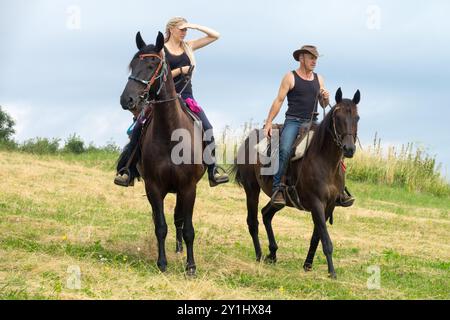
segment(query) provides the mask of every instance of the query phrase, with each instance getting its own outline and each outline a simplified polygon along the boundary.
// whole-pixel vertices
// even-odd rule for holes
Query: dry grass
[[[192,280],[186,280],[183,272],[185,257],[174,253],[175,240],[172,214],[176,198],[170,194],[166,199],[165,208],[169,231],[167,241],[168,271],[162,275],[156,268],[156,247],[150,208],[141,182],[133,188],[119,188],[112,184],[113,172],[94,167],[87,167],[82,164],[24,154],[0,152],[0,242],[0,294],[2,298],[89,299],[367,299],[449,298],[449,276],[450,242],[448,237],[450,208],[417,207],[388,201],[366,199],[367,205],[335,210],[335,224],[329,228],[334,245],[334,258],[339,280],[333,281],[327,278],[325,258],[319,249],[313,271],[305,274],[300,267],[306,255],[312,230],[312,222],[309,214],[286,208],[274,218],[274,228],[279,246],[277,266],[254,262],[253,248],[246,224],[245,198],[243,190],[232,184],[210,189],[204,179],[199,185],[194,217],[196,232],[195,248],[198,276]],[[365,268],[377,264],[381,269],[381,289],[369,290],[366,283],[370,275]],[[68,289],[66,284],[69,266],[78,266],[81,271],[81,290]],[[259,239],[267,253],[267,238],[261,222]],[[395,210],[385,209],[400,207],[407,214],[398,214]],[[260,207],[269,199],[262,195]]]

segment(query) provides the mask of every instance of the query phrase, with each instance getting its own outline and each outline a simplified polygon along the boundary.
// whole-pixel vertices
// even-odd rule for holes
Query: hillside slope
[[[319,248],[312,271],[306,274],[301,267],[307,252],[313,225],[309,214],[286,208],[274,217],[274,229],[279,245],[277,265],[269,265],[255,262],[253,247],[246,223],[245,194],[234,183],[210,189],[206,180],[200,181],[194,215],[194,226],[196,231],[195,248],[198,275],[196,279],[186,280],[183,273],[185,257],[174,254],[175,236],[173,223],[174,195],[166,197],[165,208],[169,231],[167,239],[168,271],[162,275],[156,268],[156,243],[150,208],[141,182],[133,188],[119,188],[112,183],[114,172],[82,161],[68,161],[55,157],[34,156],[29,154],[0,152],[0,283],[0,297],[4,299],[264,299],[450,299],[450,222],[449,218],[450,204],[448,200],[424,195],[412,195],[400,190],[355,183],[350,185],[357,198],[354,208],[336,209],[334,225],[329,227],[334,246],[334,259],[338,280],[328,279],[324,255]],[[268,251],[265,229],[260,218],[260,237],[264,253]],[[380,269],[379,287],[372,271]],[[261,195],[260,208],[269,200]]]

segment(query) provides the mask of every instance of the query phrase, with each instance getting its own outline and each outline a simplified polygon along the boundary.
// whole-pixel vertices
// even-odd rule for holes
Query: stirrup
[[[350,193],[347,188],[348,187],[344,187],[344,193],[337,198],[336,201],[336,206],[348,207],[352,206],[355,200],[355,199]]]
[[[226,170],[219,166],[215,166],[213,171],[212,176],[208,174],[209,184],[211,188],[220,184],[229,182],[229,178],[226,172]],[[224,174],[220,175],[218,168],[219,169],[222,171],[224,172],[222,173]],[[221,176],[216,177],[216,174]]]
[[[286,191],[284,186],[280,186],[274,191],[271,197],[271,205],[276,208],[280,209],[284,207],[286,204],[286,194],[285,196]],[[281,193],[281,199],[276,199],[278,195]]]
[[[114,180],[114,183],[117,185],[125,187],[132,186],[134,186],[134,179],[131,179],[131,173],[129,169],[128,168],[124,168],[120,170]]]

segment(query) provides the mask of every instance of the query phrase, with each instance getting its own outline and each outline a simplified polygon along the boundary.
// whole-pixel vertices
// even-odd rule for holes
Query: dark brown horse
[[[335,279],[336,275],[332,260],[333,247],[327,228],[326,223],[332,216],[337,198],[344,186],[341,165],[342,156],[351,158],[356,150],[355,141],[357,137],[357,125],[359,118],[357,108],[360,98],[359,89],[352,99],[342,99],[342,93],[340,87],[336,94],[336,104],[326,116],[317,128],[304,157],[300,160],[291,162],[290,169],[287,173],[293,181],[302,205],[306,211],[311,212],[314,225],[309,251],[303,266],[305,271],[311,270],[314,257],[319,241],[321,241],[328,265],[329,276]],[[270,197],[272,193],[272,176],[260,176],[261,164],[257,161],[252,162],[248,156],[255,147],[256,140],[248,137],[238,151],[238,159],[247,159],[243,165],[238,162],[234,165],[233,170],[236,174],[236,181],[245,188],[248,214],[247,223],[254,244],[257,260],[261,259],[262,254],[258,234],[258,219],[257,215],[259,196],[261,188]],[[278,248],[272,228],[272,219],[279,208],[272,206],[270,201],[262,210],[263,221],[268,235],[270,253],[266,258],[266,262],[276,262],[276,252]],[[291,201],[287,201],[288,206],[294,206]]]
[[[191,160],[181,163],[174,160],[173,148],[181,142],[173,141],[173,134],[179,130],[188,138],[194,137],[195,123],[182,109],[175,88],[170,69],[165,60],[163,51],[164,41],[163,35],[159,33],[155,45],[146,45],[139,32],[136,36],[136,43],[139,50],[130,63],[131,74],[121,97],[121,103],[124,108],[133,109],[138,105],[147,104],[152,106],[152,120],[147,126],[141,141],[142,156],[140,162],[147,196],[152,208],[156,236],[158,243],[158,259],[157,264],[160,270],[164,272],[167,266],[167,262],[165,250],[165,240],[167,233],[167,226],[164,213],[164,199],[168,193],[176,193],[176,203],[174,219],[176,228],[177,252],[182,252],[182,240],[184,239],[187,251],[187,259],[186,270],[188,275],[195,275],[196,268],[193,249],[194,231],[192,220],[194,203],[196,196],[196,185],[206,170],[202,162],[194,159],[195,141],[191,139],[183,139],[184,149],[183,159],[189,158]]]

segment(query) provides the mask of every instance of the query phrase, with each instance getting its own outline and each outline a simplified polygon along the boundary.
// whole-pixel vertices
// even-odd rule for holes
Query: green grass
[[[4,169],[0,176],[0,299],[450,299],[450,259],[448,234],[450,203],[449,198],[428,193],[409,192],[407,188],[347,181],[357,200],[354,207],[335,210],[335,223],[329,229],[334,246],[333,256],[338,279],[333,281],[327,277],[326,260],[319,246],[312,271],[306,274],[301,267],[307,253],[313,225],[309,213],[286,209],[276,214],[273,223],[279,248],[277,265],[256,262],[252,242],[247,229],[244,191],[232,183],[211,189],[204,178],[199,184],[194,219],[196,233],[195,250],[198,272],[196,279],[186,280],[184,273],[185,256],[174,254],[175,234],[173,221],[174,195],[169,195],[165,200],[166,217],[169,229],[166,245],[168,260],[168,271],[162,275],[156,267],[157,249],[150,209],[141,182],[133,188],[120,188],[113,185],[115,155],[85,154],[30,155],[18,152],[0,152],[0,163]],[[81,289],[69,289],[66,285],[69,266],[78,266],[81,271]],[[372,290],[367,287],[370,266],[380,267],[380,288]],[[260,217],[260,239],[264,254],[268,252],[267,237]],[[269,200],[261,195],[260,208]]]

